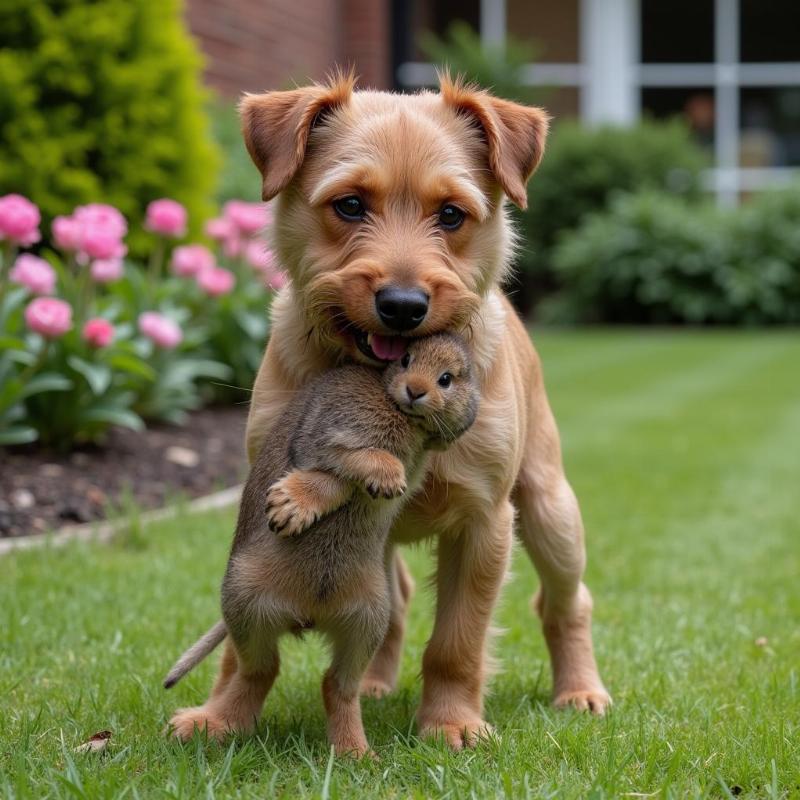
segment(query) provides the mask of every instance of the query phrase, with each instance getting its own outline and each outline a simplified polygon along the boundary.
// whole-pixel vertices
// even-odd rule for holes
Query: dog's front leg
[[[437,604],[434,630],[423,659],[423,695],[418,717],[420,734],[424,736],[443,736],[453,750],[475,745],[481,736],[489,735],[491,728],[483,720],[483,693],[486,676],[487,639],[491,617],[508,565],[511,548],[514,513],[511,503],[506,499],[488,513],[477,517],[456,535],[441,534],[438,545],[437,586]]]

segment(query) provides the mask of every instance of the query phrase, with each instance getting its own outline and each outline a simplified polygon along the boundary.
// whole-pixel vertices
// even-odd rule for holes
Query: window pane
[[[575,63],[579,62],[579,15],[578,0],[507,0],[507,27],[509,35],[517,39],[534,43],[538,49],[537,59],[544,62],[565,63]]]
[[[800,87],[787,87],[751,88],[740,89],[741,110],[740,115],[740,165],[744,167],[765,167],[800,166]]]
[[[781,62],[800,61],[800,2],[793,0],[740,0],[741,5],[740,40],[740,57],[742,62]]]
[[[712,87],[682,87],[678,88],[646,88],[642,90],[641,96],[643,113],[658,119],[681,117],[690,128],[697,142],[709,150],[713,150],[715,126],[715,108],[714,91]]]
[[[641,0],[641,59],[643,63],[691,63],[714,62],[714,0]]]

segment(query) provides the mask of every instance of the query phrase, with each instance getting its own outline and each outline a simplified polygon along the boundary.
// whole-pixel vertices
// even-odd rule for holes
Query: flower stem
[[[148,269],[151,281],[155,287],[162,276],[165,251],[163,239],[159,237],[155,246],[151,252]]]
[[[6,277],[5,273],[9,270],[15,254],[15,247],[11,241],[5,241],[0,249],[0,306],[1,308],[6,286]]]

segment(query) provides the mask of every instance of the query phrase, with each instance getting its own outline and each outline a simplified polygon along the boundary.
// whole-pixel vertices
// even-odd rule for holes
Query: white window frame
[[[720,205],[733,206],[739,202],[740,193],[782,185],[800,176],[800,169],[793,167],[747,168],[739,166],[740,140],[740,88],[749,86],[758,87],[800,86],[800,62],[741,63],[739,49],[739,0],[714,0],[714,63],[643,64],[640,57],[640,0],[580,0],[580,63],[534,63],[523,68],[521,79],[526,86],[571,87],[580,90],[580,118],[589,125],[606,123],[633,124],[641,117],[640,93],[642,88],[713,87],[715,100],[714,166],[705,175],[706,186],[715,193]],[[480,14],[481,38],[484,45],[501,45],[505,39],[507,20],[506,0],[481,0]],[[435,67],[426,62],[406,62],[398,68],[398,81],[406,87],[435,84]]]

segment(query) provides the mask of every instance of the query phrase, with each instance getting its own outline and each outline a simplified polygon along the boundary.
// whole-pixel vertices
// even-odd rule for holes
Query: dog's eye
[[[445,372],[439,377],[438,382],[439,385],[444,388],[448,388],[451,384],[453,375],[451,373]]]
[[[409,353],[407,353],[402,357],[401,361],[401,365],[404,369],[408,368],[408,367],[410,363],[410,358],[411,358]]]
[[[439,213],[438,221],[440,226],[446,230],[452,231],[458,229],[464,222],[466,215],[461,209],[453,205],[448,204],[442,207]]]
[[[359,221],[364,218],[366,211],[364,204],[358,196],[348,196],[335,201],[333,204],[334,209],[339,216],[346,221],[351,222]]]

